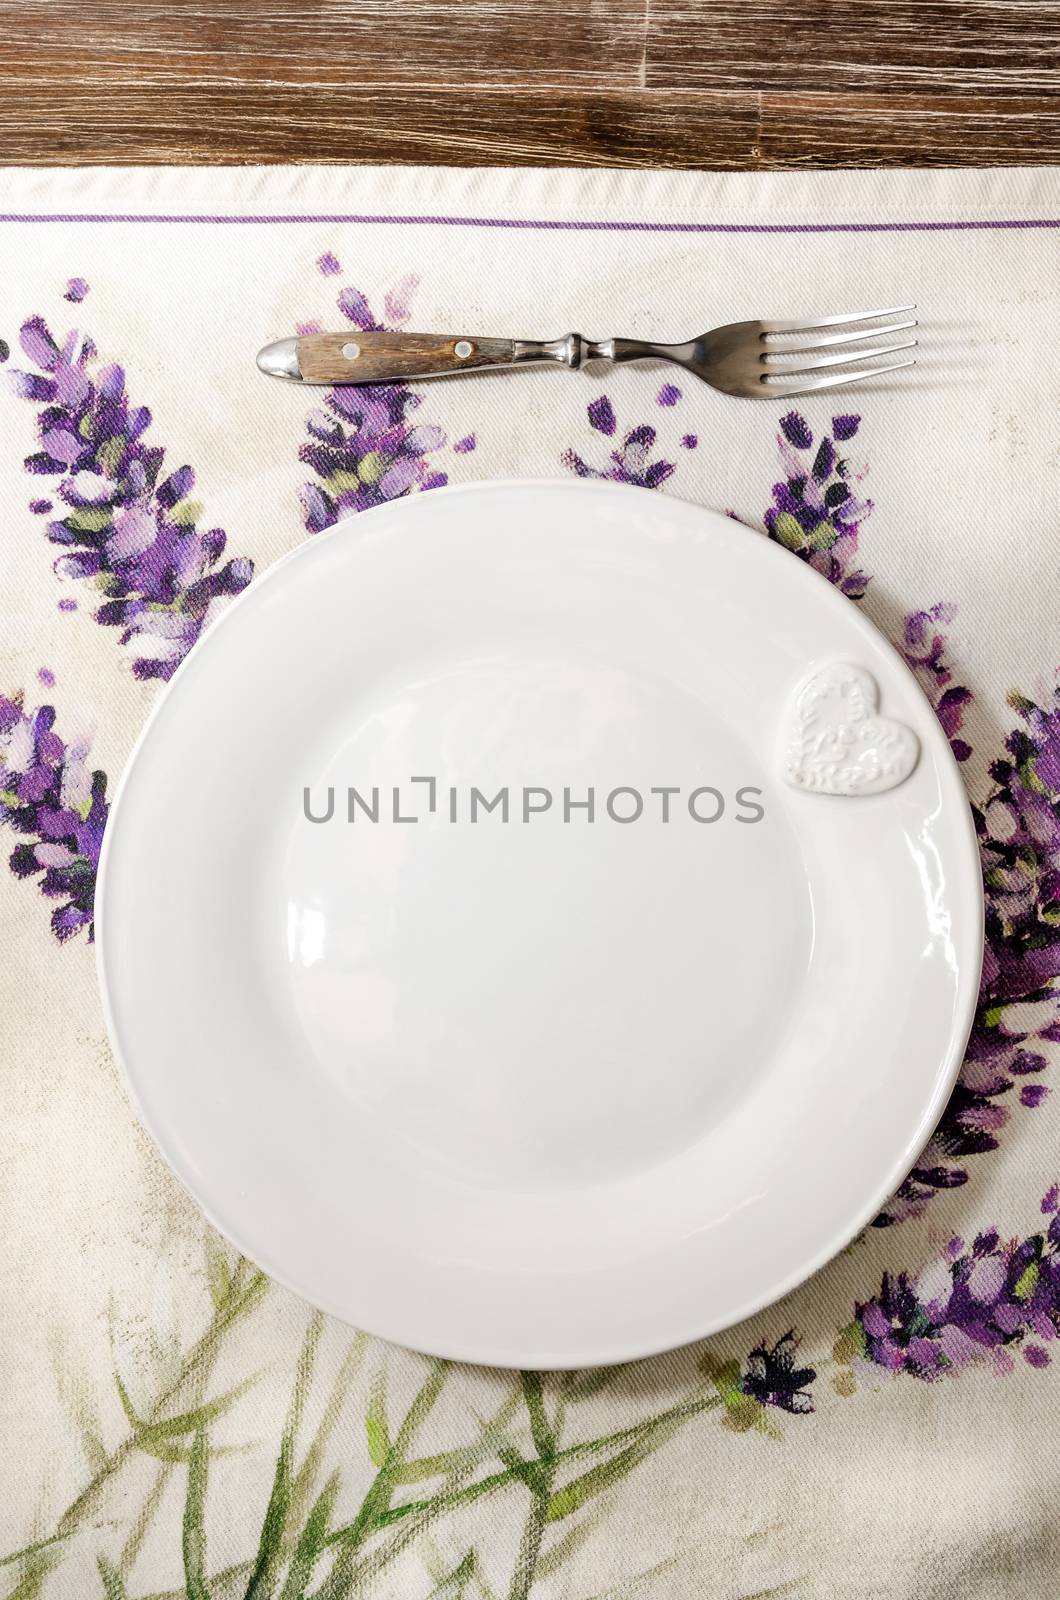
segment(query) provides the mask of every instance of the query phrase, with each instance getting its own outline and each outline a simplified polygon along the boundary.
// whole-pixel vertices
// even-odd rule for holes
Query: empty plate
[[[493,483],[399,499],[319,535],[256,581],[209,631],[155,706],[118,790],[101,865],[98,946],[109,1032],[144,1120],[171,1166],[217,1226],[272,1275],[326,1310],[389,1339],[437,1354],[499,1365],[559,1367],[622,1361],[689,1341],[745,1317],[793,1287],[844,1245],[899,1183],[932,1130],[954,1081],[974,1009],[982,946],[981,884],[968,803],[944,734],[910,672],[859,609],[794,556],[730,520],[649,491],[592,483]]]

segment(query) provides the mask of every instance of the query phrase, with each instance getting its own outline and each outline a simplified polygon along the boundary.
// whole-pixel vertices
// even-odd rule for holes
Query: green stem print
[[[531,1496],[531,1503],[522,1536],[517,1562],[509,1592],[509,1600],[526,1600],[534,1580],[550,1510],[557,1468],[556,1457],[562,1422],[562,1400],[557,1410],[555,1425],[550,1425],[545,1408],[541,1374],[524,1371],[521,1375],[522,1390],[529,1418],[532,1439],[538,1454],[538,1463],[527,1481]]]
[[[225,1284],[214,1289],[214,1312],[206,1329],[188,1352],[172,1385],[160,1396],[148,1418],[137,1417],[120,1376],[114,1375],[123,1408],[130,1423],[130,1431],[112,1451],[104,1452],[92,1477],[59,1517],[53,1534],[5,1557],[2,1564],[26,1564],[42,1553],[49,1553],[70,1538],[94,1510],[109,1482],[138,1450],[159,1456],[167,1466],[180,1459],[180,1441],[223,1413],[249,1385],[249,1379],[215,1400],[174,1415],[169,1410],[198,1378],[208,1372],[227,1332],[261,1300],[269,1284],[266,1277],[241,1258]],[[21,1593],[17,1586],[11,1596]]]
[[[987,1229],[968,1246],[956,1238],[915,1276],[885,1275],[879,1293],[856,1306],[854,1318],[837,1333],[833,1355],[801,1368],[794,1334],[755,1347],[745,1362],[703,1351],[684,1397],[618,1429],[588,1435],[576,1422],[622,1380],[622,1369],[563,1375],[530,1372],[482,1377],[493,1408],[474,1433],[440,1448],[425,1437],[448,1426],[442,1412],[476,1415],[459,1390],[476,1376],[445,1361],[391,1354],[365,1385],[360,1439],[351,1438],[348,1400],[371,1341],[354,1335],[328,1381],[318,1378],[326,1319],[310,1313],[294,1368],[287,1413],[255,1535],[247,1528],[244,1559],[211,1571],[211,1483],[233,1446],[213,1441],[254,1375],[205,1398],[213,1364],[265,1292],[266,1280],[243,1260],[215,1283],[212,1320],[180,1362],[176,1377],[145,1417],[138,1414],[124,1382],[116,1379],[131,1428],[113,1450],[99,1445],[93,1418],[88,1449],[103,1452],[92,1477],[59,1518],[54,1531],[4,1558],[14,1577],[8,1600],[36,1600],[81,1540],[97,1542],[75,1559],[92,1559],[103,1600],[348,1600],[377,1593],[391,1565],[422,1553],[433,1532],[447,1527],[461,1554],[436,1561],[423,1595],[526,1600],[591,1538],[605,1497],[699,1418],[716,1412],[731,1435],[755,1431],[775,1440],[777,1412],[800,1416],[812,1410],[812,1385],[827,1367],[836,1396],[849,1396],[865,1383],[952,1380],[971,1362],[1009,1373],[1017,1350],[1032,1369],[1049,1364],[1045,1343],[1060,1333],[1060,1192],[1054,1185],[1042,1199],[1040,1231],[1006,1242]],[[175,1472],[183,1478],[184,1502],[179,1541],[180,1587],[147,1595],[131,1586],[137,1557],[162,1489]],[[460,1514],[494,1499],[519,1523],[506,1576],[487,1575]],[[124,1526],[99,1516],[102,1492],[136,1453],[159,1459],[159,1472]],[[397,1413],[387,1388],[394,1369],[419,1368],[417,1388]],[[371,1470],[356,1502],[339,1509],[366,1461]],[[301,1440],[311,1408],[317,1419],[306,1444]],[[652,1581],[652,1569],[635,1580],[639,1589]]]
[[[526,1372],[506,1383],[503,1402],[480,1427],[478,1438],[444,1450],[415,1455],[414,1446],[452,1376],[449,1363],[433,1361],[392,1435],[384,1377],[379,1373],[368,1387],[364,1413],[364,1444],[375,1472],[354,1514],[334,1523],[343,1474],[339,1465],[320,1483],[331,1436],[368,1343],[357,1335],[328,1392],[314,1433],[299,1462],[298,1440],[314,1378],[323,1318],[311,1316],[296,1366],[290,1403],[255,1548],[245,1561],[210,1573],[208,1523],[212,1463],[221,1452],[211,1446],[211,1430],[249,1387],[250,1379],[174,1414],[173,1403],[207,1375],[227,1334],[263,1296],[266,1281],[243,1261],[219,1290],[211,1323],[182,1360],[178,1378],[146,1418],[138,1417],[121,1383],[131,1429],[60,1518],[54,1534],[5,1558],[18,1572],[12,1595],[26,1600],[44,1585],[53,1556],[89,1523],[106,1486],[137,1450],[162,1456],[160,1470],[117,1556],[99,1551],[96,1558],[102,1600],[230,1600],[343,1600],[369,1592],[378,1576],[420,1537],[428,1525],[505,1489],[530,1497],[508,1595],[526,1600],[540,1571],[552,1570],[583,1541],[579,1528],[546,1551],[551,1525],[571,1519],[698,1415],[725,1404],[715,1388],[609,1434],[562,1444],[567,1408],[591,1397],[608,1382],[609,1374],[569,1376],[548,1385],[541,1374]],[[174,1470],[184,1470],[185,1494],[180,1553],[184,1582],[178,1589],[138,1597],[129,1587],[130,1572],[161,1489]],[[470,1551],[435,1590],[461,1596],[478,1572]],[[433,1494],[401,1498],[408,1486],[434,1482]],[[501,1469],[475,1477],[493,1458]],[[520,1448],[516,1437],[528,1430],[530,1449]]]

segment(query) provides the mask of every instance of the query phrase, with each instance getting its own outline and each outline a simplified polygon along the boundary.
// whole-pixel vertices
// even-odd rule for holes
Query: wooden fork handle
[[[307,334],[297,339],[297,362],[302,382],[310,384],[365,384],[442,376],[459,372],[515,365],[516,342],[510,339],[382,331]]]
[[[340,333],[316,333],[276,341],[259,351],[256,364],[267,375],[312,385],[382,383],[453,375],[469,371],[537,364],[559,364],[576,370],[588,359],[610,359],[612,342],[596,345],[573,333],[554,340],[536,341],[461,335],[421,334],[404,332],[352,330]]]

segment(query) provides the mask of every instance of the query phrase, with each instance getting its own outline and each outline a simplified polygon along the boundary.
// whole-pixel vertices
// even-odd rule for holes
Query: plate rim
[[[864,1230],[908,1174],[938,1124],[959,1075],[973,1027],[985,953],[985,898],[971,801],[947,737],[916,674],[882,629],[829,579],[756,528],[715,509],[673,494],[662,497],[664,503],[676,503],[707,522],[716,521],[772,552],[764,559],[792,563],[785,569],[832,597],[825,603],[846,606],[858,630],[883,644],[892,662],[926,708],[935,756],[956,782],[964,802],[953,821],[956,844],[963,854],[974,905],[978,952],[955,1007],[949,1045],[928,1104],[881,1185],[851,1221],[846,1221],[814,1256],[736,1308],[651,1341],[580,1350],[499,1350],[477,1340],[472,1329],[464,1340],[408,1344],[407,1334],[357,1323],[370,1336],[437,1358],[513,1370],[582,1370],[592,1366],[626,1364],[687,1347],[747,1321],[801,1287],[833,1260]],[[280,1286],[349,1326],[355,1326],[328,1294],[302,1287],[288,1271],[269,1262],[267,1251],[241,1243],[240,1230],[220,1221],[212,1205],[204,1203],[183,1171],[166,1135],[148,1115],[120,1039],[105,955],[110,859],[116,848],[117,819],[149,738],[175,688],[197,658],[202,671],[203,644],[290,565],[334,539],[370,529],[373,517],[405,501],[423,504],[422,492],[346,515],[326,530],[300,541],[273,562],[230,602],[184,659],[151,704],[117,780],[111,801],[97,870],[94,906],[96,976],[108,1044],[135,1115],[174,1178],[213,1228]],[[534,476],[484,479],[432,489],[426,502],[502,491],[549,492],[661,502],[658,490],[606,480]]]

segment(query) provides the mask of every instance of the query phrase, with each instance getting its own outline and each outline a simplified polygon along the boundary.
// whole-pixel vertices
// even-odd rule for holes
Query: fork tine
[[[884,336],[917,326],[917,319],[912,318],[883,325],[877,325],[840,334],[835,334],[792,344],[767,345],[767,351],[778,354],[792,355],[833,346],[838,346]]]
[[[772,366],[766,367],[767,373],[794,378],[802,373],[829,367],[850,364],[916,347],[916,339],[893,343],[889,345],[843,351],[811,360],[798,360],[797,364],[789,367]],[[775,354],[759,356],[762,363],[777,359]]]
[[[759,324],[764,333],[787,333],[810,332],[823,328],[843,325],[904,314],[916,310],[914,303],[873,310],[846,314],[809,321],[764,321]]]
[[[763,397],[784,399],[862,381],[917,365],[914,358],[873,368],[859,369],[832,375],[808,378],[804,381],[787,384],[772,384],[762,377]]]

